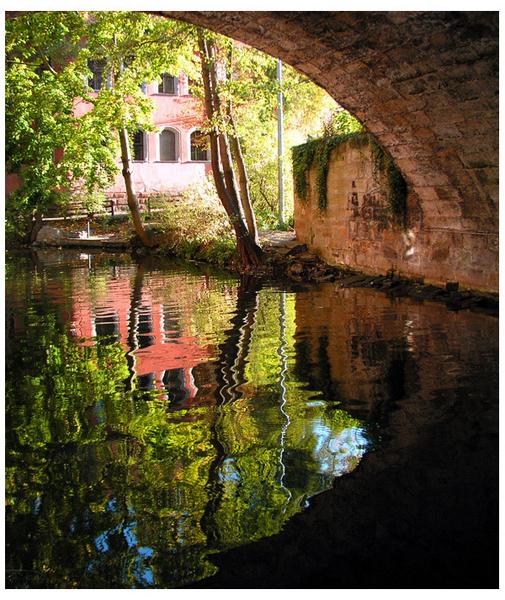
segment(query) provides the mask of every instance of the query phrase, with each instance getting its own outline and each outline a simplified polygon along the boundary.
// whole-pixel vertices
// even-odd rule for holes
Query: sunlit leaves
[[[21,215],[29,222],[35,210],[43,212],[53,205],[68,200],[62,192],[78,188],[91,195],[110,186],[118,172],[119,143],[117,131],[125,127],[132,132],[139,128],[153,131],[151,116],[153,104],[140,89],[141,83],[154,81],[164,71],[178,74],[182,68],[190,74],[193,69],[191,26],[139,12],[54,12],[27,12],[6,22],[6,161],[8,171],[20,175],[23,187],[10,197],[8,208],[9,227],[16,230],[16,218]],[[109,82],[96,96],[86,84],[90,75],[88,60],[104,60],[106,64],[105,80]]]

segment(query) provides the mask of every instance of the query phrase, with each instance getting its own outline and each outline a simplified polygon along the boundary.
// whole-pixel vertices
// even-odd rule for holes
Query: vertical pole
[[[284,225],[284,184],[283,161],[283,104],[282,81],[282,61],[278,58],[277,65],[277,80],[279,85],[278,100],[278,198],[279,220],[279,225],[282,229]]]

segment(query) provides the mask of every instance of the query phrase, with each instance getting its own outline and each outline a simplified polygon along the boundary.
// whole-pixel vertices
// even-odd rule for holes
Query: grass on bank
[[[213,185],[209,180],[203,180],[185,190],[177,200],[160,198],[158,204],[164,206],[164,211],[152,214],[151,218],[153,222],[151,228],[160,253],[174,255],[184,259],[201,260],[223,267],[233,267],[238,261],[234,233],[225,211],[218,198]]]

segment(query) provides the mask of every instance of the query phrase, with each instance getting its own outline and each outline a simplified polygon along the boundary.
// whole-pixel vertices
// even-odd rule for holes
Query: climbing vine
[[[329,163],[332,151],[345,141],[352,140],[354,144],[363,145],[367,143],[367,139],[366,134],[351,132],[312,140],[302,145],[292,148],[294,182],[297,195],[302,200],[307,200],[308,184],[307,175],[309,170],[314,166],[316,175],[316,185],[318,201],[318,205],[321,210],[326,209],[327,203],[327,177],[329,169]]]
[[[407,207],[406,202],[408,189],[405,181],[401,173],[394,163],[392,157],[382,149],[376,140],[369,134],[369,140],[374,168],[374,172],[377,176],[380,172],[385,175],[389,192],[388,196],[392,216],[395,223],[403,227],[406,225],[406,219]]]
[[[390,155],[383,150],[372,135],[361,131],[325,136],[319,139],[309,141],[292,149],[294,184],[296,193],[301,201],[306,201],[308,194],[308,174],[311,169],[315,169],[318,204],[320,210],[325,210],[327,206],[327,179],[329,168],[329,163],[332,151],[340,146],[343,142],[348,141],[355,147],[370,145],[372,156],[374,176],[382,173],[386,178],[388,189],[388,199],[393,220],[397,225],[406,226],[406,209],[407,185],[401,173],[394,163]]]

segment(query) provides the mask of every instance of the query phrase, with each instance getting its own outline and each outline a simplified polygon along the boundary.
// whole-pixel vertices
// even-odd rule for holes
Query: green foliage
[[[301,200],[307,200],[308,185],[307,176],[310,169],[315,166],[316,180],[316,186],[318,201],[318,205],[321,210],[325,209],[327,205],[327,178],[329,167],[329,163],[332,151],[337,148],[341,143],[351,139],[358,143],[366,143],[366,137],[361,133],[346,133],[332,137],[329,137],[318,140],[311,140],[303,145],[299,146],[293,148],[292,153],[295,187],[296,193]]]
[[[160,242],[162,250],[182,258],[188,259],[203,260],[221,266],[228,266],[237,260],[236,248],[234,234],[227,215],[222,206],[216,193],[214,185],[210,179],[205,179],[187,188],[178,200],[167,199],[164,210],[159,216],[160,223],[156,226],[160,233]]]
[[[308,173],[311,168],[315,167],[316,185],[319,209],[324,210],[327,205],[327,178],[331,154],[341,143],[348,141],[359,146],[369,144],[371,148],[374,172],[377,176],[382,173],[386,177],[391,214],[398,225],[405,226],[406,222],[406,209],[407,185],[401,173],[394,163],[390,155],[383,150],[372,135],[365,132],[360,123],[346,111],[339,110],[326,122],[323,131],[323,136],[319,139],[311,140],[292,149],[292,159],[295,189],[298,198],[302,201],[306,201],[308,194]]]
[[[90,190],[110,183],[115,172],[114,155],[107,150],[96,124],[90,118],[80,121],[74,115],[74,99],[83,93],[82,61],[68,62],[69,56],[78,54],[80,41],[85,31],[85,23],[81,14],[74,12],[27,12],[22,16],[6,21],[6,55],[7,61],[5,78],[6,102],[6,166],[8,171],[21,177],[23,187],[12,199],[12,203],[19,202],[22,213],[42,212],[53,205],[56,191],[68,191],[74,181],[84,180]]]
[[[78,202],[82,207],[86,214],[90,215],[102,212],[105,210],[106,195],[102,190],[96,189],[89,191],[81,189],[78,189],[72,193],[72,200]]]
[[[383,173],[385,175],[388,187],[388,199],[392,216],[395,223],[402,227],[406,227],[407,215],[407,198],[408,190],[406,182],[401,173],[394,163],[392,157],[380,147],[376,140],[370,136],[370,142],[375,174]]]
[[[22,186],[8,201],[10,209],[7,213],[7,229],[17,229],[19,223],[28,224],[34,212],[44,212],[68,197],[60,192],[68,192],[76,182],[84,186],[91,193],[110,184],[116,171],[115,149],[93,114],[78,118],[74,115],[74,99],[84,95],[83,60],[68,61],[70,56],[79,56],[80,41],[85,31],[85,20],[79,12],[31,12],[6,22],[6,163],[7,171],[20,175]],[[23,217],[16,223],[17,211]]]
[[[308,185],[307,174],[314,165],[316,170],[316,184],[319,209],[324,210],[327,205],[327,178],[331,153],[342,142],[352,138],[358,140],[363,129],[360,123],[348,112],[342,109],[333,112],[329,119],[323,125],[323,136],[319,139],[310,140],[304,144],[292,148],[292,160],[295,190],[298,197],[302,200],[307,200]]]
[[[341,108],[340,108],[333,111],[324,122],[322,132],[323,133],[322,137],[333,137],[341,135],[352,134],[358,133],[364,131],[362,124],[353,116],[347,111]]]
[[[148,131],[154,131],[151,115],[154,103],[142,92],[141,84],[160,78],[163,72],[178,75],[182,69],[190,75],[195,72],[193,56],[194,48],[193,27],[181,22],[153,16],[142,12],[108,11],[91,13],[91,17],[87,25],[87,44],[80,52],[80,57],[89,60],[99,60],[105,63],[103,78],[111,82],[110,86],[104,85],[93,101],[93,110],[111,132],[126,127],[132,133],[141,128]]]
[[[152,102],[141,92],[140,83],[157,79],[163,71],[178,72],[183,66],[190,74],[192,62],[191,26],[138,12],[28,12],[6,21],[6,171],[20,175],[22,190],[11,197],[8,228],[14,229],[18,226],[13,220],[16,204],[29,223],[33,214],[46,211],[54,202],[54,192],[77,190],[95,206],[98,193],[110,186],[118,172],[119,141],[117,131],[125,126],[131,133],[138,129],[153,130],[151,118]],[[104,85],[98,94],[92,94],[86,83],[90,74],[88,60],[102,60],[106,62],[104,79],[113,83],[113,87]]]

